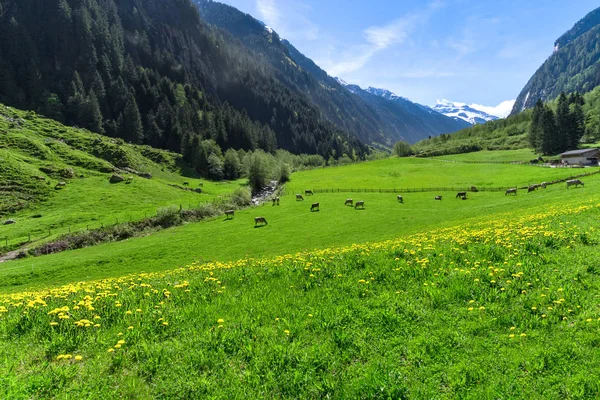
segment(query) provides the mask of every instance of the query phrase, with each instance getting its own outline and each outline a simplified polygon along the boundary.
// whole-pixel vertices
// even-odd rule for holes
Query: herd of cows
[[[344,203],[345,206],[352,206],[356,209],[365,209],[365,203],[363,200],[354,202],[353,198],[347,198]],[[567,188],[573,187],[584,186],[584,183],[578,179],[566,180]],[[551,183],[543,182],[540,184],[535,184],[527,187],[528,193],[532,192],[540,188],[545,188]],[[304,201],[304,196],[312,196],[315,193],[311,190],[305,190],[304,195],[300,194],[295,194],[296,201]],[[265,217],[255,217],[255,227],[269,225]],[[456,198],[464,200],[468,200],[467,191],[462,191],[457,193]],[[320,202],[311,203],[310,211],[313,212],[320,211]],[[505,195],[513,194],[517,196],[518,188],[511,188],[505,191]],[[234,218],[235,210],[227,210],[225,213],[227,219]],[[280,205],[280,197],[274,197],[271,199],[273,206]],[[397,195],[397,201],[400,203],[404,203],[404,199],[401,195]],[[438,201],[441,201],[443,197],[441,194],[433,198]],[[479,191],[475,187],[471,187],[471,192],[475,192]]]

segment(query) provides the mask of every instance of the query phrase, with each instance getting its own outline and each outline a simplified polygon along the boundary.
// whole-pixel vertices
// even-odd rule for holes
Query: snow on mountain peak
[[[505,101],[494,107],[486,106],[475,104],[468,105],[465,103],[455,102],[444,99],[440,100],[437,100],[436,105],[432,109],[456,120],[461,119],[472,124],[478,124],[506,117],[510,112],[515,100]]]
[[[341,85],[344,86],[348,86],[349,84],[347,82],[342,79],[338,77],[335,77],[337,78],[333,78]]]
[[[400,99],[411,102],[410,100],[404,97],[396,95],[396,94],[386,89],[377,88],[371,87],[369,87],[366,91],[374,95],[385,98],[387,100],[393,101],[396,100]]]

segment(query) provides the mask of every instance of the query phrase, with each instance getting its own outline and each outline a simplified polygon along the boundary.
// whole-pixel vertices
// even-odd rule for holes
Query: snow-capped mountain
[[[506,117],[512,108],[514,101],[506,101],[501,103],[495,107],[490,107],[473,104],[469,105],[462,103],[449,101],[444,99],[445,100],[438,100],[436,105],[432,109],[456,120],[462,120],[474,125],[475,124],[480,124]]]
[[[410,144],[431,136],[436,136],[443,133],[451,133],[469,127],[469,123],[459,119],[455,120],[436,111],[431,108],[411,101],[388,90],[371,87],[364,89],[357,85],[348,84],[340,78],[335,78],[339,84],[343,86],[350,92],[358,96],[373,109],[380,119],[386,123],[393,133],[395,140],[407,140]]]
[[[390,101],[394,101],[400,99],[407,101],[411,101],[410,100],[404,97],[396,95],[396,94],[386,89],[377,88],[371,87],[368,88],[364,90],[372,94],[383,98]]]

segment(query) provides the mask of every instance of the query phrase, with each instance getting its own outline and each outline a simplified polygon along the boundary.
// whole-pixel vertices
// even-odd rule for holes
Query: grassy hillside
[[[48,239],[72,230],[94,228],[120,221],[140,219],[156,213],[157,208],[182,205],[187,207],[191,204],[213,200],[215,196],[231,192],[244,182],[218,183],[203,181],[202,194],[180,189],[184,182],[189,182],[189,188],[197,188],[200,182],[181,160],[181,156],[145,146],[137,146],[126,144],[119,140],[68,127],[30,112],[20,111],[0,105],[0,223],[10,218],[17,222],[13,225],[0,225],[0,246],[5,245],[7,238],[10,245],[31,235],[32,240]],[[134,179],[129,185],[124,182],[116,184],[108,183],[113,171]],[[152,179],[142,178],[132,172],[152,174]],[[55,189],[56,183],[66,181],[66,188]]]
[[[3,398],[59,397],[201,398],[474,398],[540,398],[551,399],[596,398],[600,395],[598,336],[600,317],[597,299],[600,282],[597,220],[600,216],[597,188],[593,194],[586,188],[573,197],[535,213],[518,217],[517,212],[450,229],[438,229],[390,241],[255,260],[247,258],[234,262],[209,263],[158,274],[141,274],[95,282],[83,282],[43,292],[21,293],[0,297],[0,394]],[[298,226],[297,237],[311,235]]]
[[[14,291],[26,287],[50,285],[122,275],[142,271],[159,271],[189,264],[195,261],[220,261],[251,257],[273,256],[287,253],[389,239],[444,226],[463,224],[504,213],[519,215],[566,202],[587,201],[600,193],[600,175],[584,178],[586,188],[567,190],[563,183],[529,194],[522,190],[517,196],[506,196],[501,192],[470,193],[467,202],[455,199],[456,192],[422,193],[404,194],[405,204],[398,204],[395,194],[365,193],[344,193],[320,194],[296,202],[292,192],[282,198],[280,206],[267,205],[238,212],[232,221],[220,218],[161,231],[149,236],[46,256],[8,262],[0,272],[0,291]],[[435,160],[392,159],[356,165],[295,173],[288,185],[303,188],[313,188],[319,185],[354,185],[371,188],[409,186],[443,186],[488,183],[493,186],[535,183],[568,176],[581,170],[553,169],[516,165],[480,165],[447,163]],[[360,211],[342,205],[347,197],[366,201],[366,210]],[[269,223],[266,227],[254,229],[254,219],[263,215]],[[312,214],[309,209],[313,202],[319,202],[321,210]],[[445,197],[441,202],[433,200],[438,193]],[[389,171],[398,173],[398,178],[390,177]],[[396,186],[392,179],[405,180]]]

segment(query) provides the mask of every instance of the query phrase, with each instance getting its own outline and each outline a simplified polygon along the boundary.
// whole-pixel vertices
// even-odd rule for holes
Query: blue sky
[[[530,77],[552,52],[554,41],[589,12],[598,6],[597,0],[501,0],[428,0],[424,1],[382,0],[223,0],[227,3],[265,22],[330,74],[364,87],[384,87],[421,104],[434,105],[437,99],[446,99],[471,104],[495,106],[503,101],[515,99]]]

